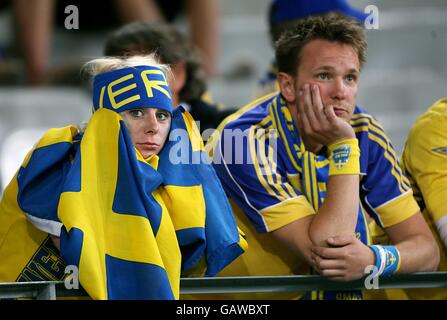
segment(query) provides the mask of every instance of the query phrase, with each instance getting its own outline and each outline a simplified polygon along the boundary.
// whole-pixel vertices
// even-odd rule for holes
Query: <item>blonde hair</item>
[[[87,75],[91,77],[110,71],[115,70],[132,67],[141,66],[151,66],[156,67],[162,70],[169,79],[168,75],[172,76],[170,67],[167,65],[159,63],[157,58],[155,54],[151,54],[147,55],[142,55],[126,57],[105,57],[94,59],[88,62],[82,67],[81,71],[82,75]]]

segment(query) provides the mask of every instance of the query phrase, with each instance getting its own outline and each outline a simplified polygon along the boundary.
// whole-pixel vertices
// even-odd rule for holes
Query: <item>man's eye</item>
[[[351,82],[355,82],[357,79],[358,78],[354,75],[347,75],[346,78],[347,81]]]
[[[329,77],[330,76],[326,73],[319,73],[317,77],[321,80],[327,80]]]
[[[129,113],[132,117],[139,118],[143,116],[143,111],[138,109],[133,109],[135,110],[130,110]]]

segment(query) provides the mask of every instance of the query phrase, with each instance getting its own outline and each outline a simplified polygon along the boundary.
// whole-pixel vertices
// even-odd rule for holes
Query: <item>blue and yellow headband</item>
[[[121,112],[126,110],[144,108],[157,108],[165,110],[172,113],[172,96],[164,72],[159,68],[152,66],[135,66],[106,72],[98,75],[94,78],[93,89],[93,106],[95,111],[101,108],[106,108],[116,112]]]

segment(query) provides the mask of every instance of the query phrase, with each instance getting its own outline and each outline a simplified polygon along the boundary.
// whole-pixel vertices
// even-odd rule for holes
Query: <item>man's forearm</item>
[[[401,260],[401,264],[398,273],[427,272],[436,271],[439,264],[439,249],[435,242],[423,235],[417,235],[399,243],[396,246],[399,252]]]
[[[359,201],[359,175],[339,175],[339,176],[329,176],[327,197],[320,209],[314,217],[309,228],[309,237],[313,244],[319,246],[327,246],[327,239],[334,236],[347,235],[352,235],[355,231],[357,220]]]
[[[400,273],[408,273],[420,271],[435,271],[438,266],[440,258],[440,250],[436,241],[431,231],[420,212],[418,212],[409,218],[395,225],[385,229],[386,232],[399,253],[400,259],[400,267],[397,272]]]

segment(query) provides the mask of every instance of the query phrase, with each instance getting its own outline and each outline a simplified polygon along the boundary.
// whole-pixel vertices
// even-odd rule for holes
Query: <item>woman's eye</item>
[[[138,109],[133,109],[135,110],[129,110],[129,114],[133,117],[135,118],[139,118],[143,116],[143,111]]]
[[[165,112],[157,112],[156,115],[158,120],[163,121],[169,118],[169,113]]]

